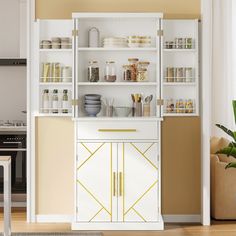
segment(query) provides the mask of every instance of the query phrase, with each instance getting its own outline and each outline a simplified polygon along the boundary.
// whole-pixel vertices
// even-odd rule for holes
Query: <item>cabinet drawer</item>
[[[102,121],[99,121],[95,122],[78,122],[77,125],[77,139],[87,139],[91,140],[98,139],[109,139],[107,140],[114,139],[146,139],[158,139],[159,127],[159,123],[154,121],[146,122],[129,122],[125,121],[113,122]]]

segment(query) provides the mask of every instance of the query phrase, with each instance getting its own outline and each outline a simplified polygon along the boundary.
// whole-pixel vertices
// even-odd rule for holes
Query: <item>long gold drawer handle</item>
[[[119,196],[122,196],[123,194],[123,183],[122,172],[119,172]]]
[[[137,132],[137,130],[135,129],[98,129],[98,132]]]
[[[116,196],[116,172],[113,172],[113,196]]]

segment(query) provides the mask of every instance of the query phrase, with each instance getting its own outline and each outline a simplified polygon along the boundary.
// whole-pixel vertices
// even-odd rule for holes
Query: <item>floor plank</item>
[[[154,232],[146,231],[104,231],[104,236],[164,236],[236,236],[236,221],[213,221],[212,226],[208,227],[195,224],[166,224],[165,231]],[[12,232],[70,232],[70,224],[63,224],[59,223],[55,224],[36,224],[32,223],[30,224],[26,222],[26,213],[21,211],[16,211],[14,210],[12,214]],[[4,230],[3,229],[3,215],[0,210],[0,231]]]

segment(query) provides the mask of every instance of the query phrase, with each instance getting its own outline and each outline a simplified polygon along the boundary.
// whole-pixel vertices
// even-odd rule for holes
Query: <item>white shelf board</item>
[[[40,52],[48,52],[46,53],[51,52],[72,52],[72,49],[39,49]]]
[[[94,48],[84,47],[80,47],[79,46],[78,51],[151,51],[156,52],[158,49],[155,47],[146,47],[140,48],[142,47],[132,48],[128,47],[124,48],[108,48],[100,47]]]
[[[42,86],[72,86],[72,82],[57,82],[59,83],[53,82],[40,82],[39,85]]]
[[[165,49],[162,51],[167,52],[188,52],[195,53],[198,51],[195,49]]]
[[[79,117],[77,118],[73,118],[74,121],[162,121],[163,119],[164,118],[154,117]]]
[[[166,86],[195,86],[198,85],[194,82],[164,82],[163,85]]]
[[[166,117],[189,117],[198,116],[198,114],[194,113],[163,113],[163,116]]]
[[[156,86],[159,84],[156,82],[78,82],[77,85],[80,86]]]
[[[59,113],[55,114],[51,113],[36,113],[35,116],[38,117],[72,117],[72,114],[70,113],[62,114],[64,113]]]

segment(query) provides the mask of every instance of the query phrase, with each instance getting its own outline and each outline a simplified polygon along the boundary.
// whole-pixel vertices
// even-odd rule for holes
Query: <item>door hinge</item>
[[[78,36],[79,31],[77,30],[72,30],[72,35],[73,37]]]
[[[78,105],[79,101],[78,99],[72,99],[71,102],[72,106],[74,106]]]
[[[162,30],[157,30],[157,36],[163,36],[164,35],[164,31]]]
[[[157,99],[157,105],[162,106],[164,105],[164,100],[162,99]]]
[[[76,209],[77,214],[79,211],[77,206]]]
[[[76,159],[78,162],[79,159],[78,155],[76,155]]]

